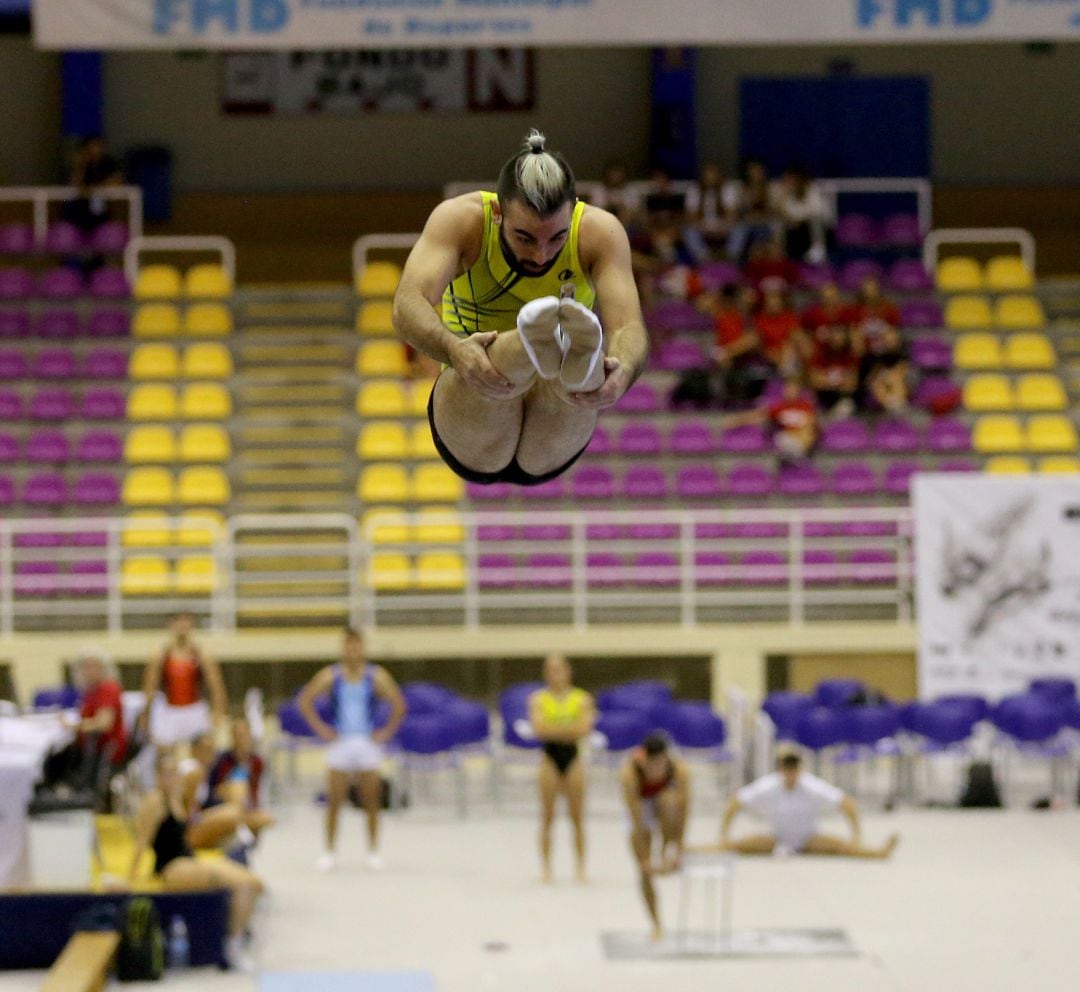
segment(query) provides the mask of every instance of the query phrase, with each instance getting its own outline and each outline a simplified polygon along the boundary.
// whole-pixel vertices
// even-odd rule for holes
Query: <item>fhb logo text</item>
[[[857,23],[860,28],[869,29],[881,26],[902,28],[923,26],[936,27],[972,27],[985,23],[993,12],[993,0],[855,0]]]
[[[232,34],[267,34],[281,31],[290,21],[289,0],[153,0],[153,32],[159,35],[169,35],[174,33],[202,35],[214,31]]]

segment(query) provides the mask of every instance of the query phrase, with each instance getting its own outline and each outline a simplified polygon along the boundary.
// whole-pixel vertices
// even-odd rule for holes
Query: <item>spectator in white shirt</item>
[[[773,186],[771,192],[772,206],[783,223],[786,243],[786,252],[789,258],[818,264],[826,260],[826,235],[831,222],[829,208],[820,188],[801,168],[791,166]]]
[[[702,264],[711,260],[714,248],[723,249],[726,245],[731,224],[723,203],[722,191],[724,184],[722,171],[717,163],[706,163],[700,171],[698,180],[690,184],[686,191],[685,210],[689,226],[684,232],[684,241],[696,264]]]
[[[768,174],[764,163],[756,159],[748,159],[743,164],[739,178],[724,183],[721,192],[721,200],[724,211],[731,226],[727,244],[728,258],[741,265],[747,261],[751,249],[756,243],[769,240],[774,236],[777,223],[771,202]]]
[[[855,801],[833,785],[801,770],[801,760],[798,754],[786,753],[779,758],[777,771],[761,778],[740,789],[730,800],[723,818],[719,850],[747,855],[760,854],[786,855],[796,853],[878,859],[889,858],[899,841],[895,833],[879,848],[866,847],[861,843],[859,814]],[[746,808],[769,822],[771,833],[748,836],[734,841],[730,837],[731,826],[738,813]],[[850,841],[818,832],[818,821],[822,814],[838,810],[843,813],[852,827]]]

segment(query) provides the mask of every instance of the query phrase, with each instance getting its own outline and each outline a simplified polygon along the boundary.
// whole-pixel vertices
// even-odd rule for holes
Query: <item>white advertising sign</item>
[[[916,475],[913,490],[915,526],[920,695],[926,699],[953,692],[976,692],[995,698],[1025,689],[1031,678],[1053,674],[1080,680],[1080,477],[1058,476],[1004,477],[1005,476]]]
[[[475,47],[690,44],[695,45],[938,41],[1039,40],[1080,38],[1080,0],[317,0],[34,0],[33,14],[36,42],[43,48],[215,48],[238,49]]]

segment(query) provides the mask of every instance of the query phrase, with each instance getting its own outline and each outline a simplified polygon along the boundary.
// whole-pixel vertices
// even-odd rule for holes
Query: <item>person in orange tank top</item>
[[[170,639],[164,650],[150,658],[145,672],[143,687],[148,706],[140,717],[142,727],[149,725],[150,738],[159,746],[171,746],[184,741],[190,741],[220,725],[226,715],[227,697],[219,666],[214,658],[195,643],[191,635],[194,617],[187,613],[178,613],[169,620]]]

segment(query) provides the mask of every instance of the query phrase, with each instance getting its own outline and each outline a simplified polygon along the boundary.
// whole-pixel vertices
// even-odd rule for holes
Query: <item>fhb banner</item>
[[[920,695],[928,699],[945,693],[974,692],[996,697],[1023,690],[1031,678],[1052,674],[1080,679],[1080,477],[1058,476],[1020,477],[928,474],[915,476],[913,491],[915,526]]]
[[[37,44],[46,48],[218,48],[239,49],[475,47],[504,46],[795,44],[870,42],[1025,40],[1080,38],[1080,0],[318,0],[34,0],[33,14]]]

